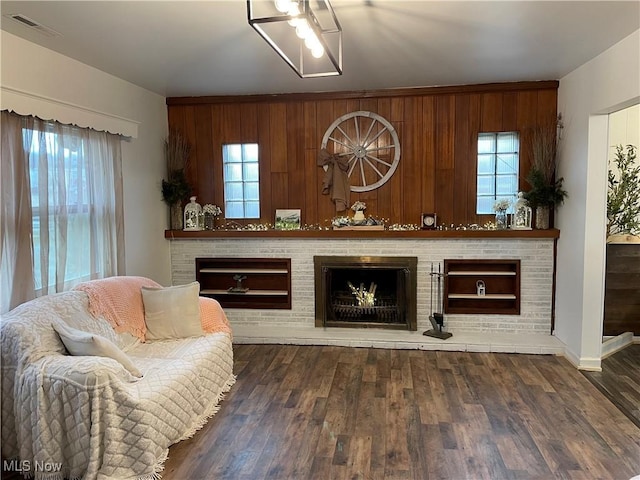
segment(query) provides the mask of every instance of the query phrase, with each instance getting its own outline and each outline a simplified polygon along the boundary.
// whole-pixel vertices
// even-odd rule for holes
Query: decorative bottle
[[[199,231],[203,230],[203,211],[201,205],[196,202],[196,197],[192,196],[189,203],[185,206],[184,213],[184,231]]]

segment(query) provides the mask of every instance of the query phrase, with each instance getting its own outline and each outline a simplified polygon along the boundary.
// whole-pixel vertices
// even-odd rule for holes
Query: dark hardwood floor
[[[207,479],[488,479],[601,479],[626,480],[640,473],[640,430],[574,367],[561,357],[532,355],[303,346],[241,345],[235,346],[235,369],[238,381],[221,405],[221,410],[192,438],[171,447],[162,480]]]
[[[633,422],[640,428],[640,344],[634,344],[602,360],[602,372],[583,372],[586,377],[613,403]]]

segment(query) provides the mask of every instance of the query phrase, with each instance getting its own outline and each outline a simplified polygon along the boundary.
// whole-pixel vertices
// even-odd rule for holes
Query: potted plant
[[[557,129],[562,128],[561,119],[559,116],[557,122],[541,125],[533,129],[531,146],[532,164],[526,179],[532,188],[523,195],[535,211],[535,226],[539,229],[549,228],[549,217],[551,209],[563,202],[568,193],[562,188],[564,179],[562,177],[556,180],[557,160]]]
[[[617,145],[613,163],[616,167],[615,171],[609,168],[608,173],[607,214],[607,243],[635,243],[640,241],[640,164],[636,164],[636,145],[627,145],[625,149],[622,145]]]
[[[190,196],[192,189],[186,177],[186,169],[188,165],[191,146],[177,131],[171,131],[165,140],[164,144],[165,150],[165,156],[167,167],[167,179],[162,179],[162,191],[163,201],[170,207],[170,229],[175,230],[181,230],[183,221],[182,208],[182,202]]]

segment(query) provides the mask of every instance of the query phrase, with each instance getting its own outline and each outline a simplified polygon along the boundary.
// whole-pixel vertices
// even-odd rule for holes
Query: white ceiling
[[[2,29],[165,96],[182,96],[368,90],[388,88],[558,79],[640,28],[640,1],[504,1],[500,2],[468,1],[333,0],[332,4],[344,31],[344,74],[338,78],[300,79],[247,23],[246,1],[1,1]],[[20,13],[60,33],[58,37],[48,37],[5,16]]]

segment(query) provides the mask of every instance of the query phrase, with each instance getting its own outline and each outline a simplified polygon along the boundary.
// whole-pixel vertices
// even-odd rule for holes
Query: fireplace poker
[[[433,328],[424,332],[423,335],[445,340],[451,337],[451,333],[442,331],[444,324],[443,303],[442,286],[441,282],[445,274],[441,272],[441,267],[438,262],[438,272],[435,271],[433,263],[431,263],[430,280],[430,302],[431,312],[429,318]],[[436,304],[440,311],[436,312],[434,308],[434,280],[436,283]]]

